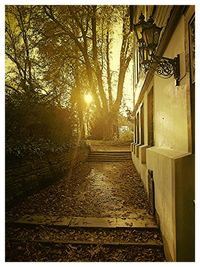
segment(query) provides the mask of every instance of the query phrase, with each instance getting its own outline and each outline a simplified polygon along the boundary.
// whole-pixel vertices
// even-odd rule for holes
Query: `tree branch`
[[[6,83],[5,82],[5,86],[13,90],[18,93],[20,92],[15,88],[13,86],[9,85]]]

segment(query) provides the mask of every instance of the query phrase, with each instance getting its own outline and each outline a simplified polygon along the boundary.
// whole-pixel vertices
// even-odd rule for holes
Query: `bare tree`
[[[116,121],[123,95],[123,88],[125,76],[130,61],[132,57],[132,50],[128,26],[128,22],[127,7],[122,7],[86,6],[45,6],[44,9],[47,16],[52,22],[57,29],[59,29],[60,33],[70,38],[74,43],[80,53],[82,60],[81,65],[82,63],[85,67],[89,87],[94,98],[98,113],[100,118],[100,122],[104,124],[102,129],[104,129],[103,136],[106,140],[113,136],[113,123]],[[110,57],[111,27],[109,27],[108,19],[111,19],[117,9],[121,10],[119,11],[122,21],[122,42],[119,63],[119,67],[117,91],[117,96],[115,100],[113,100],[112,91],[113,91],[112,78],[110,66]],[[105,57],[106,64],[102,63],[104,57]],[[106,20],[107,20],[107,24],[101,22]],[[102,53],[102,47],[106,48],[103,50],[104,56]],[[108,95],[107,97],[106,90],[108,90]],[[105,30],[101,28],[105,26]],[[105,80],[105,73],[107,77]]]

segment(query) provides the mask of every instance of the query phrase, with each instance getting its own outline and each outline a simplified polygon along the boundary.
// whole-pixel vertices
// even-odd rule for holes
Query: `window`
[[[189,27],[189,41],[190,57],[190,68],[191,78],[191,82],[194,83],[195,81],[195,17],[194,17],[190,20]]]
[[[148,100],[147,98],[148,102],[148,144],[149,146],[153,146],[154,145],[154,141],[153,124],[153,86],[148,94]]]
[[[141,134],[140,141],[141,145],[145,144],[144,143],[144,105],[142,104],[140,111],[140,136]]]
[[[136,143],[139,144],[140,143],[139,136],[139,111],[136,116]]]
[[[191,146],[192,153],[195,153],[195,16],[193,16],[190,21],[189,24],[189,46],[190,64],[190,103],[191,121]]]

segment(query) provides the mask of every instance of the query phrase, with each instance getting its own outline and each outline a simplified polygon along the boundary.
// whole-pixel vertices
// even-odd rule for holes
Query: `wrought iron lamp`
[[[179,55],[173,59],[165,57],[160,57],[156,55],[156,51],[158,44],[162,28],[156,26],[152,17],[150,17],[146,22],[144,16],[141,12],[138,23],[133,25],[134,31],[136,35],[138,43],[140,58],[141,63],[146,73],[150,68],[155,70],[156,74],[164,78],[170,78],[173,74],[176,81],[176,85],[179,85],[180,73],[180,62]]]

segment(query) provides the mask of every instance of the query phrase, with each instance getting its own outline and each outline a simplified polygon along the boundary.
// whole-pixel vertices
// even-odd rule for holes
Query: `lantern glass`
[[[142,38],[142,24],[141,24],[137,23],[139,24],[134,25],[134,31],[135,31],[138,42],[140,42],[140,41]]]
[[[151,54],[153,50],[155,50],[158,44],[159,39],[161,30],[162,28],[157,27],[155,24],[151,24],[153,25],[148,25],[148,27],[145,27],[142,32],[142,35],[144,39],[146,47],[147,47],[151,50]]]
[[[142,33],[144,25],[145,24],[147,23],[144,21],[145,18],[143,14],[141,13],[140,17],[139,18],[139,22],[137,24],[133,25],[134,27],[134,31],[135,31],[138,42],[140,42],[142,39]]]
[[[150,47],[153,43],[154,42],[153,33],[153,27],[149,27],[144,29],[143,29],[142,33],[146,47]]]
[[[162,28],[158,27],[155,25],[154,26],[154,45],[157,46],[158,44],[159,39]]]
[[[140,60],[141,64],[144,64],[146,62],[150,62],[151,60],[151,54],[149,53],[149,49],[145,47],[141,47],[140,49],[139,47]]]

